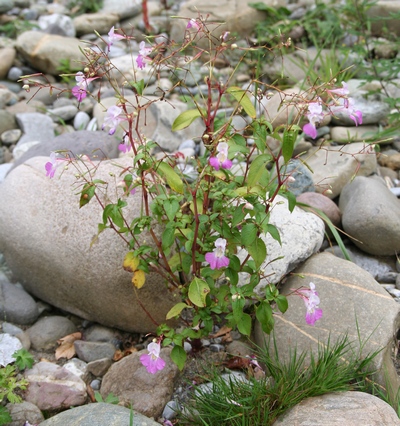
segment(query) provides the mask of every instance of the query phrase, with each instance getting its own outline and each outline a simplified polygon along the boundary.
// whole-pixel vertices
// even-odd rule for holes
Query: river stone
[[[27,31],[18,36],[16,45],[17,49],[24,59],[34,68],[45,73],[56,75],[60,74],[59,68],[63,60],[69,61],[72,72],[80,70],[82,61],[86,61],[86,57],[81,52],[79,48],[85,47],[79,40],[75,38],[49,34],[37,31]]]
[[[14,115],[9,112],[4,110],[0,110],[0,134],[8,130],[12,130],[18,128]]]
[[[316,208],[322,211],[331,221],[335,226],[339,226],[341,221],[341,214],[340,210],[336,204],[329,198],[322,194],[314,192],[306,192],[301,194],[296,198],[297,202],[307,204],[312,208]]]
[[[164,360],[166,364],[164,368],[155,374],[150,374],[140,362],[140,356],[148,353],[147,349],[125,357],[117,363],[113,364],[103,378],[102,384],[100,392],[103,398],[106,398],[108,394],[112,393],[119,398],[120,403],[128,406],[132,405],[133,409],[147,416],[156,418],[160,416],[166,403],[171,399],[174,387],[174,383],[179,374],[178,368],[172,361],[170,357],[171,348],[162,348],[160,352],[160,357]]]
[[[58,414],[39,424],[42,426],[93,426],[97,425],[106,426],[126,426],[130,424],[131,409],[117,405],[102,403],[96,403],[73,408]],[[132,426],[158,426],[160,424],[134,411]]]
[[[33,323],[38,318],[39,314],[36,303],[32,297],[21,288],[7,281],[3,281],[0,276],[0,318],[3,320],[22,325],[28,325]]]
[[[105,12],[100,13],[86,13],[78,16],[73,19],[73,21],[77,35],[80,36],[86,34],[92,33],[96,31],[101,34],[106,34],[110,31],[111,27],[115,26],[119,20],[119,16],[115,13]]]
[[[47,410],[51,411],[67,409],[73,406],[78,406],[86,403],[87,394],[85,382],[77,376],[69,371],[64,367],[59,366],[50,362],[39,362],[24,373],[25,378],[29,383],[24,396],[25,400],[34,404],[42,410]]]
[[[394,171],[400,170],[400,153],[391,153],[390,155],[386,155],[385,151],[379,156],[378,160],[380,165],[390,168],[392,170],[396,170]]]
[[[265,270],[264,275],[269,278],[262,279],[255,289],[260,293],[270,282],[277,283],[298,265],[320,249],[324,238],[324,222],[314,214],[295,207],[292,213],[290,213],[287,200],[283,197],[278,195],[275,199],[271,214],[269,223],[273,225],[278,229],[281,241],[281,245],[268,234],[262,234],[261,237],[265,242],[268,254],[266,260],[261,268]],[[239,273],[240,278],[239,285],[248,284],[248,274]],[[238,257],[242,262],[247,256],[247,250],[241,249],[238,253]]]
[[[1,80],[6,78],[10,69],[11,68],[16,55],[16,52],[14,48],[10,47],[5,47],[0,49],[0,55],[1,59],[0,66],[0,78]]]
[[[377,168],[377,161],[375,152],[363,143],[354,143],[339,147],[324,147],[324,149],[317,147],[310,150],[307,154],[301,157],[313,171],[313,176],[316,192],[322,193],[332,199],[339,195],[343,188],[355,175],[360,176],[368,176],[375,172]]]
[[[274,426],[291,426],[295,425],[332,426],[396,426],[400,425],[400,421],[394,409],[387,403],[375,396],[362,392],[354,391],[331,393],[315,397],[305,399],[282,415],[274,422]]]
[[[61,36],[70,37],[76,37],[76,31],[72,19],[68,16],[62,14],[56,13],[40,16],[38,20],[38,24],[41,30],[46,33],[53,34]]]
[[[74,132],[69,132],[46,140],[32,147],[13,163],[13,169],[29,159],[38,156],[49,156],[52,151],[61,150],[69,151],[72,155],[77,156],[83,154],[94,160],[107,158],[110,159],[117,158],[119,154],[118,147],[118,141],[113,137],[102,131],[91,131],[82,130]]]
[[[8,426],[17,426],[24,425],[28,422],[33,425],[38,424],[44,421],[44,417],[39,408],[35,405],[26,401],[20,402],[22,403],[9,404],[8,403],[6,407],[12,419],[12,423],[8,423]]]
[[[367,126],[349,127],[337,126],[333,126],[330,131],[332,140],[337,143],[341,143],[358,142],[363,141],[367,139],[375,137],[379,130],[378,126],[372,126],[365,125]]]
[[[372,35],[377,36],[381,36],[385,37],[388,33],[393,34],[397,34],[397,36],[400,36],[400,28],[398,18],[396,17],[400,10],[400,1],[386,0],[380,0],[375,3],[367,10],[367,15],[371,18],[371,25]]]
[[[83,318],[108,326],[130,331],[143,332],[155,331],[155,326],[139,305],[132,287],[132,274],[123,270],[122,263],[128,249],[120,237],[110,230],[106,230],[96,239],[97,225],[102,219],[102,211],[95,200],[79,210],[79,198],[76,185],[76,168],[71,166],[60,176],[59,169],[54,179],[46,178],[44,166],[49,157],[35,157],[11,171],[0,186],[0,249],[14,275],[30,293],[47,302]],[[159,323],[164,323],[166,314],[176,302],[160,277],[152,273],[146,276],[146,283],[138,292],[141,302]],[[99,163],[95,178],[108,182],[108,193],[111,198],[118,192],[122,197],[122,190],[115,187],[116,179],[122,168],[132,166],[132,159],[126,157],[117,161],[104,161]],[[137,190],[136,194],[127,199],[128,206],[125,210],[129,223],[141,213],[141,191]],[[21,199],[25,201],[21,209]]]
[[[345,231],[349,236],[354,238],[354,244],[363,251],[371,254],[380,255],[394,255],[400,252],[400,200],[388,189],[383,180],[374,176],[370,178],[359,176],[343,188],[339,202],[339,207],[342,212],[342,223]]]
[[[103,5],[100,12],[105,13],[110,13],[118,15],[119,19],[123,19],[132,17],[138,15],[142,10],[142,0],[103,0]]]
[[[303,286],[308,287],[310,282],[314,282],[321,301],[320,307],[323,311],[323,317],[313,326],[307,325],[305,318],[305,307],[302,299],[293,295],[289,297],[289,307],[284,315],[276,315],[274,332],[271,336],[269,347],[270,353],[275,343],[281,361],[288,360],[296,347],[298,353],[307,352],[306,363],[308,363],[310,350],[317,356],[319,343],[325,347],[329,339],[331,346],[339,339],[347,335],[356,355],[359,355],[360,343],[366,344],[362,347],[362,357],[380,350],[369,367],[377,372],[374,379],[395,395],[400,385],[400,381],[393,363],[391,356],[395,343],[395,337],[400,325],[400,306],[373,278],[369,273],[348,261],[340,259],[329,253],[321,253],[313,256],[294,272],[281,287],[281,293],[286,295]],[[266,346],[270,337],[263,332],[257,320],[255,328],[255,343],[260,346]],[[352,354],[351,349],[348,354]]]
[[[187,110],[187,104],[177,100],[166,102],[156,102],[151,104],[146,110],[141,112],[139,127],[140,131],[150,140],[156,141],[160,148],[168,152],[175,152],[184,141],[198,137],[202,135],[204,131],[204,125],[200,119],[195,120],[189,127],[177,132],[173,132],[171,128],[174,121],[179,114]],[[102,99],[102,104],[96,104],[93,111],[93,116],[96,117],[101,126],[106,115],[104,108],[108,108],[116,103],[115,97]],[[127,123],[121,123],[115,134],[122,138]],[[128,105],[137,106],[135,96],[131,95],[125,97]],[[132,107],[127,106],[128,112],[132,111]],[[155,97],[146,97],[150,100],[154,101]]]

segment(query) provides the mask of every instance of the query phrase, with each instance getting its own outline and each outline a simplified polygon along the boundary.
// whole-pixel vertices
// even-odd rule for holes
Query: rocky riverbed
[[[104,401],[111,392],[124,404],[136,410],[134,424],[151,425],[175,420],[175,410],[188,391],[181,374],[169,358],[170,348],[161,349],[168,366],[155,375],[149,375],[139,360],[155,327],[139,307],[132,291],[130,277],[120,266],[126,249],[114,235],[105,233],[90,248],[101,213],[95,204],[79,210],[77,194],[70,190],[75,178],[73,169],[49,181],[43,168],[52,150],[65,149],[100,162],[98,172],[116,192],[116,182],[111,177],[118,164],[127,166],[132,159],[118,150],[123,135],[117,132],[113,137],[101,130],[107,108],[115,103],[115,93],[105,81],[91,81],[92,92],[102,87],[101,105],[89,96],[79,103],[70,91],[73,83],[58,79],[60,73],[81,71],[83,58],[79,48],[87,40],[104,49],[110,27],[121,28],[134,39],[129,43],[117,41],[111,50],[114,64],[122,74],[113,76],[121,82],[132,77],[132,58],[137,58],[145,30],[140,0],[106,0],[98,12],[74,16],[66,1],[0,0],[0,20],[3,25],[18,19],[27,27],[16,39],[0,36],[0,310],[2,315],[1,354],[21,346],[34,353],[35,365],[23,374],[30,384],[21,404],[7,404],[14,426],[33,424],[129,425],[129,408],[94,402],[97,391]],[[354,121],[338,116],[318,128],[317,139],[299,138],[289,170],[295,179],[290,188],[299,201],[321,209],[346,234],[345,243],[352,262],[343,259],[342,251],[324,233],[325,223],[313,213],[296,207],[291,215],[282,198],[273,210],[270,221],[280,230],[282,245],[266,237],[269,259],[281,258],[265,267],[272,282],[282,281],[281,291],[287,294],[304,284],[304,277],[316,283],[325,317],[313,328],[304,323],[304,308],[300,299],[290,299],[288,313],[276,319],[277,344],[283,360],[295,344],[300,350],[316,350],[316,342],[348,333],[355,345],[372,334],[366,345],[366,352],[384,348],[376,359],[377,382],[396,391],[400,383],[395,367],[400,325],[400,200],[400,133],[382,141],[376,136],[387,123],[391,111],[384,97],[399,98],[397,75],[384,91],[378,81],[367,82],[355,77],[346,82],[363,118],[363,125],[355,127]],[[174,79],[164,71],[157,81],[148,66],[138,76],[146,81],[146,96],[160,96],[160,90],[167,92],[168,101],[151,104],[142,130],[148,139],[156,140],[164,151],[189,159],[205,151],[199,139],[204,129],[200,121],[181,132],[170,131],[175,118],[189,107],[183,92],[173,89]],[[236,44],[252,42],[255,24],[266,17],[243,1],[215,3],[208,1],[192,0],[182,3],[149,1],[150,22],[155,34],[179,40],[188,21],[171,17],[197,18],[197,10],[210,13],[212,19],[227,23],[217,30],[238,33]],[[239,333],[222,327],[197,347],[185,345],[190,359],[183,377],[199,381],[198,373],[207,359],[219,364],[232,356],[251,356],[254,352],[250,342],[243,342]],[[359,424],[363,415],[383,425],[400,424],[393,410],[370,395],[345,393],[334,402],[348,425]],[[300,91],[296,85],[305,78],[305,68],[293,66],[293,60],[305,61],[316,56],[316,49],[309,47],[265,67],[272,82],[280,72],[287,77],[285,93],[289,98]],[[142,301],[161,323],[174,301],[159,292],[160,278],[150,277],[141,294]],[[282,104],[282,93],[272,91],[264,96],[262,114],[275,126],[285,123],[292,110]],[[306,403],[278,424],[291,426],[300,418],[318,419],[324,411],[325,396]],[[191,94],[202,90],[207,68],[193,63],[179,78],[184,78]],[[37,81],[48,82],[61,90],[22,90],[21,75],[44,73]],[[251,86],[252,68],[245,63],[235,83],[245,88]],[[235,55],[218,64],[217,74],[223,79],[232,71]],[[306,1],[287,4],[280,0],[279,5],[290,7],[293,14],[302,13],[313,5]],[[68,348],[74,358],[56,355],[60,339],[72,335]],[[398,2],[383,2],[370,13],[390,14]],[[131,217],[139,214],[140,192],[129,198]],[[245,113],[232,118],[236,129],[247,126]],[[265,335],[256,324],[254,343],[263,346]],[[357,414],[346,408],[354,398],[359,409]],[[383,36],[382,29],[375,27],[376,38]],[[380,145],[380,151],[371,148],[371,140]],[[229,113],[230,105],[223,105],[220,111]],[[267,140],[273,150],[277,145],[275,140]],[[333,413],[329,425],[339,418]],[[53,416],[45,421],[44,414]]]

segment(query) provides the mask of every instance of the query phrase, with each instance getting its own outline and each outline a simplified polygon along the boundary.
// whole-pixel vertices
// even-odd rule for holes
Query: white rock
[[[0,335],[0,365],[4,367],[16,360],[11,356],[20,349],[22,349],[22,344],[19,339],[10,335],[6,333]]]

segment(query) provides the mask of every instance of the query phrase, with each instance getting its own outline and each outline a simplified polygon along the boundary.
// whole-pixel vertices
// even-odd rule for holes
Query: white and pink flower
[[[144,354],[140,356],[140,361],[146,368],[148,372],[152,374],[156,374],[156,373],[164,368],[166,364],[164,360],[160,356],[160,342],[152,342],[147,346],[148,354]]]
[[[315,284],[310,281],[309,288],[299,289],[296,292],[304,301],[306,308],[306,323],[313,326],[317,320],[321,319],[323,314],[323,310],[318,307],[320,303],[320,299],[316,290]]]
[[[210,264],[210,268],[214,270],[215,269],[220,269],[228,266],[230,262],[228,257],[225,256],[225,253],[227,241],[222,238],[218,238],[215,242],[215,249],[211,252],[205,254],[205,260]]]
[[[217,146],[216,151],[217,149],[217,155],[215,156],[210,157],[209,162],[209,164],[217,170],[221,167],[225,169],[230,169],[232,166],[232,161],[228,159],[228,144],[224,142],[220,142]]]

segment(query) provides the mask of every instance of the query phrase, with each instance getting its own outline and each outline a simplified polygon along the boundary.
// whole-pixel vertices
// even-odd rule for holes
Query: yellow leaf
[[[136,288],[140,289],[144,284],[145,282],[145,272],[142,270],[136,270],[134,273],[132,280],[132,282]]]
[[[71,359],[75,354],[74,340],[79,340],[82,338],[82,334],[80,332],[76,332],[76,333],[71,334],[62,338],[57,341],[60,345],[56,350],[55,355],[56,360],[63,358]]]
[[[135,272],[137,269],[139,265],[139,258],[135,257],[133,253],[134,252],[128,252],[125,257],[124,259],[123,266],[124,269],[129,272]]]

